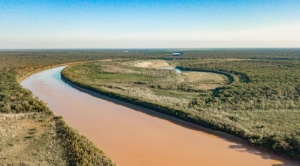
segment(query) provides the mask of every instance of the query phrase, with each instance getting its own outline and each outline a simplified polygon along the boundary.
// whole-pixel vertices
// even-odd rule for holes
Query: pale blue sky
[[[250,47],[300,47],[300,0],[255,0],[251,1],[241,0],[167,0],[122,0],[113,1],[105,0],[85,0],[81,1],[69,0],[0,0],[0,49],[29,48],[197,48]]]

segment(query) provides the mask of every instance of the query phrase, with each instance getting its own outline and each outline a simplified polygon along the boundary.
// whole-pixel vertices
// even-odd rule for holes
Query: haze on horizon
[[[242,48],[275,47],[300,47],[300,0],[255,0],[251,1],[235,0],[118,0],[114,1],[106,0],[84,0],[80,1],[72,0],[53,1],[43,0],[0,0],[0,49],[53,48]]]

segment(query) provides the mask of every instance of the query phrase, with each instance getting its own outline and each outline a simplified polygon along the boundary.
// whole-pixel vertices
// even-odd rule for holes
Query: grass
[[[19,79],[31,72],[60,64],[86,60],[94,60],[103,59],[108,52],[102,54],[97,53],[93,55],[90,53],[83,55],[77,54],[75,50],[72,55],[65,51],[50,51],[46,52],[42,51],[29,51],[21,52],[16,51],[0,52],[0,139],[0,165],[78,165],[115,165],[101,150],[74,129],[65,124],[63,119],[55,116],[44,103],[33,96],[31,92],[22,88],[18,82]]]
[[[0,157],[1,165],[58,165],[62,166],[75,165],[81,166],[82,165],[93,165],[106,166],[115,165],[107,156],[92,143],[84,137],[80,135],[77,131],[67,126],[61,117],[56,117],[48,113],[34,112],[36,113],[6,114],[0,114],[0,135],[1,139],[0,144]]]
[[[67,159],[64,155],[64,151],[60,144],[58,139],[54,139],[56,136],[56,128],[49,115],[41,113],[24,113],[20,114],[0,114],[0,125],[1,123],[0,132],[1,141],[0,144],[0,160],[2,165],[67,165]]]
[[[92,62],[68,67],[62,71],[62,76],[68,80],[78,85],[118,99],[145,107],[180,118],[187,121],[211,128],[227,132],[245,139],[254,144],[266,147],[275,152],[292,158],[300,160],[300,112],[298,109],[283,105],[275,110],[272,106],[267,109],[258,109],[263,107],[256,107],[253,97],[256,96],[257,100],[265,100],[264,91],[259,92],[259,94],[248,95],[242,91],[247,91],[247,86],[255,85],[248,80],[266,81],[273,82],[274,78],[269,76],[266,70],[269,66],[270,73],[274,72],[272,66],[277,66],[278,61],[266,63],[270,64],[263,71],[252,68],[252,65],[259,69],[265,62],[246,60],[233,61],[232,59],[225,61],[218,60],[217,65],[224,67],[222,63],[229,63],[234,64],[239,68],[232,68],[236,66],[230,66],[231,71],[221,69],[219,73],[226,72],[226,74],[215,74],[211,75],[209,72],[193,74],[189,80],[185,74],[177,74],[175,71],[133,66],[137,60],[129,61],[125,61],[119,60],[108,63],[98,62]],[[211,58],[207,63],[202,59],[199,63],[207,66],[207,68],[202,67],[201,70],[211,70],[219,72],[218,68],[212,69],[216,64],[211,64]],[[198,84],[203,83],[209,85],[218,83],[219,86],[214,89],[200,89]],[[295,66],[285,62],[281,62],[280,65],[286,65],[281,71],[285,74]],[[239,109],[241,99],[245,101],[244,108],[250,107],[254,109]],[[178,60],[170,63],[184,64],[188,66],[187,61],[183,60]],[[228,75],[239,79],[232,82],[225,79]],[[230,98],[230,94],[241,98],[235,101]],[[261,79],[257,78],[253,79],[256,71]],[[281,79],[281,81],[290,82],[285,75],[285,80]],[[245,70],[251,71],[249,75],[244,73]],[[256,88],[262,85],[256,82]],[[231,87],[235,90],[227,92]],[[249,89],[249,92],[257,89]],[[194,59],[193,63],[198,65]],[[239,89],[235,86],[242,86]],[[141,64],[141,59],[137,61]],[[262,102],[259,104],[266,104]]]
[[[205,96],[208,89],[219,87],[226,84],[227,80],[226,76],[220,74],[205,72],[189,72],[177,73],[173,70],[165,70],[158,68],[151,68],[136,66],[135,64],[145,63],[142,61],[128,61],[116,60],[118,61],[102,62],[92,62],[74,66],[62,72],[67,73],[69,77],[76,77],[76,80],[83,80],[90,85],[96,88],[103,89],[110,92],[127,95],[132,97],[139,98],[161,104],[167,103],[171,106],[179,109],[182,107],[187,108],[193,98],[198,96],[202,91]],[[164,66],[169,63],[165,61],[160,61]],[[150,63],[156,62],[158,61],[150,61]]]
[[[18,80],[33,71],[44,68],[66,63],[82,61],[102,60],[101,63],[84,64],[87,70],[74,70],[75,66],[68,73],[68,78],[80,84],[82,75],[86,75],[85,86],[106,94],[168,114],[205,126],[234,134],[253,142],[294,158],[300,158],[299,154],[299,109],[296,109],[297,101],[285,102],[297,95],[299,79],[298,70],[300,55],[300,49],[218,49],[216,50],[175,50],[185,53],[184,56],[175,58],[170,55],[174,50],[131,50],[127,53],[117,50],[34,50],[0,51],[0,131],[1,135],[0,150],[0,165],[40,165],[98,165],[114,165],[99,149],[73,129],[67,126],[62,119],[51,114],[45,104],[33,97],[29,91],[25,90],[18,84]],[[180,77],[171,71],[165,71],[143,68],[137,68],[132,65],[139,61],[158,59],[172,60],[171,66],[178,66],[200,70],[206,69],[211,72],[225,74],[228,79],[232,76],[229,87],[227,81],[222,83],[210,81],[194,82],[186,84],[179,81]],[[260,104],[254,103],[260,100],[247,101],[245,96],[259,96],[256,92],[269,95],[273,100],[265,100]],[[249,77],[253,83],[260,82],[261,86],[242,82]],[[256,111],[255,105],[260,106],[262,111]],[[258,68],[260,72],[246,69],[255,69],[254,66]],[[218,87],[224,86],[229,89],[218,89]],[[278,96],[282,97],[282,102],[278,102]],[[210,111],[206,111],[200,108],[209,108]],[[119,65],[114,65],[117,58]],[[273,72],[266,70],[271,67]],[[203,102],[202,98],[209,98]],[[235,103],[234,108],[230,102]],[[252,63],[254,60],[260,63]],[[152,102],[149,98],[155,98]],[[228,97],[229,94],[236,94]],[[216,93],[212,93],[214,88]],[[240,94],[245,94],[241,98]],[[252,111],[248,110],[253,107]]]
[[[85,137],[79,134],[76,130],[71,128],[66,124],[62,118],[63,117],[53,117],[56,126],[56,130],[57,138],[60,142],[61,147],[65,150],[63,155],[67,158],[67,165],[82,166],[88,165],[107,166],[113,166],[116,164],[111,160],[97,147],[90,141]]]

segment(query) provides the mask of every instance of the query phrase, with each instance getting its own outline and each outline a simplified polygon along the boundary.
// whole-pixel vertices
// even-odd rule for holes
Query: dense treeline
[[[171,61],[169,62],[190,70],[207,71],[213,71],[217,73],[226,73],[236,80],[228,82],[221,87],[211,90],[206,90],[198,91],[192,90],[194,83],[186,84],[181,83],[177,84],[171,79],[176,80],[175,73],[170,71],[164,71],[153,69],[144,69],[133,67],[131,62],[122,60],[105,62],[87,63],[66,68],[61,75],[68,80],[84,88],[92,90],[128,102],[152,109],[167,114],[204,126],[215,129],[221,130],[246,139],[255,144],[266,147],[276,152],[286,155],[295,159],[300,159],[300,132],[299,123],[300,113],[298,105],[292,106],[284,103],[297,102],[298,96],[297,92],[298,78],[298,73],[292,71],[299,70],[298,61],[292,60],[259,60],[223,59],[214,61],[210,59],[198,59],[196,60],[181,60]],[[276,87],[277,93],[270,93],[265,86]],[[183,88],[177,85],[185,85],[188,87]],[[280,107],[273,106],[276,102]]]
[[[54,117],[54,120],[56,123],[57,132],[57,136],[61,143],[65,151],[66,157],[67,155],[68,164],[72,166],[93,165],[102,166],[106,166],[115,165],[108,157],[91,142],[86,138],[85,137],[80,135],[78,132],[71,128],[65,123],[61,117]]]
[[[134,86],[139,88],[137,90],[119,86],[125,80],[131,80],[128,76],[118,73],[122,71],[108,73],[105,71],[108,81],[112,78],[123,78],[122,81],[104,87],[100,92],[118,96],[123,88],[132,96],[121,95],[124,100],[147,107],[208,127],[224,131],[244,138],[256,144],[261,145],[296,159],[300,159],[299,107],[299,79],[298,75],[300,54],[300,49],[245,49],[187,50],[159,50],[152,50],[123,50],[44,50],[0,51],[0,113],[39,112],[43,113],[49,111],[45,104],[32,96],[30,92],[22,88],[18,83],[18,79],[35,70],[59,64],[83,61],[91,61],[105,59],[120,59],[129,58],[125,61],[133,59],[168,59],[178,66],[190,69],[211,71],[222,74],[226,73],[236,81],[231,81],[214,90],[205,90],[197,89],[196,83],[185,84],[181,83],[176,84],[161,82],[151,83],[147,78],[160,76],[161,80],[168,75],[174,76],[174,72],[168,71],[157,75],[157,71],[148,70],[142,74],[148,75],[146,80],[133,80]],[[112,164],[101,152],[72,129],[65,125],[61,118],[54,118],[54,122],[57,126],[57,135],[61,142],[61,146],[65,149],[67,157],[71,165],[94,164],[100,162],[108,165]],[[184,52],[184,57],[172,57],[170,53],[177,51]],[[68,79],[75,80],[79,76],[70,72]],[[93,89],[99,89],[98,85],[88,85]],[[132,74],[136,79],[140,79],[139,75]],[[153,101],[147,99],[147,97],[157,98]],[[90,81],[96,83],[97,76]],[[82,83],[81,77],[76,83]],[[146,90],[145,96],[142,90]],[[49,112],[49,116],[54,116]]]
[[[192,50],[177,50],[180,52],[184,52],[184,56],[178,57],[175,58],[178,59],[193,59],[197,58],[204,59],[213,58],[211,59],[220,58],[224,59],[222,58],[228,59],[232,58],[247,59],[259,59],[280,60],[299,60],[300,58],[300,49],[294,48],[296,49],[214,49]],[[173,50],[168,50],[171,51]]]
[[[300,68],[299,61],[289,60],[281,61],[283,60],[244,60],[242,61],[237,61],[212,63],[198,64],[190,64],[183,62],[181,63],[182,67],[192,70],[202,70],[206,69],[231,73],[238,76],[240,81],[215,90],[213,92],[205,101],[202,106],[200,101],[198,104],[200,106],[225,110],[256,110],[285,109],[300,109]],[[203,101],[203,97],[199,100]]]
[[[135,51],[129,55],[121,50],[35,50],[26,50],[24,51],[1,51],[0,54],[0,112],[5,113],[15,113],[37,111],[41,111],[43,108],[43,102],[38,102],[34,99],[29,91],[23,89],[18,83],[18,79],[26,75],[27,73],[50,66],[60,64],[84,61],[99,60],[107,58],[136,57],[140,57],[146,54],[149,58],[154,57],[161,56],[160,51],[154,51],[147,53],[150,51]]]
[[[7,70],[2,70],[0,73],[0,89],[1,87],[0,96],[0,112],[3,113],[14,113],[29,112],[36,111],[40,112],[45,110],[45,108],[46,108],[44,103],[33,98],[33,97],[30,91],[23,89],[20,85],[16,80],[16,76],[14,71],[10,69],[5,69]]]
[[[74,54],[64,51],[20,51],[2,51],[0,54],[0,114],[25,113],[36,112],[36,114],[40,114],[47,118],[53,119],[52,123],[54,123],[56,127],[56,136],[52,139],[57,139],[64,152],[63,156],[57,156],[67,160],[68,165],[115,165],[109,158],[105,156],[103,152],[96,147],[89,141],[78,133],[73,129],[66,125],[63,119],[55,116],[42,101],[34,97],[30,91],[22,88],[18,81],[22,77],[28,73],[43,68],[59,64],[82,61],[103,59],[109,55],[109,53],[86,53],[82,56],[79,51],[72,51]],[[55,154],[50,154],[51,156],[55,156]],[[7,149],[1,149],[4,151]]]

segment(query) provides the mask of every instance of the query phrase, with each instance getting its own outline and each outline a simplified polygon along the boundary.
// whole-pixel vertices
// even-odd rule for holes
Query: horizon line
[[[150,48],[144,47],[146,48],[6,48],[0,48],[0,51],[5,51],[24,50],[126,50],[164,50],[168,49],[181,50],[183,49],[188,50],[197,50],[214,49],[300,49],[300,47],[216,47],[198,48],[174,48],[162,48],[156,47],[158,48],[152,47],[148,47]]]

